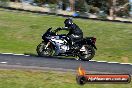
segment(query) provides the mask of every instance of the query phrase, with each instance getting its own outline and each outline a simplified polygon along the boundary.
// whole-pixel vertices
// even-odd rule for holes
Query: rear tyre
[[[46,45],[46,44],[47,43],[43,42],[38,45],[36,50],[38,55],[39,56],[43,57],[44,56],[52,56],[53,52],[53,47],[51,45],[45,49]]]
[[[94,51],[93,47],[89,46],[83,46],[85,47],[85,51],[79,53],[78,57],[80,57],[78,58],[84,61],[89,61],[90,60],[94,57],[95,53],[95,49]]]

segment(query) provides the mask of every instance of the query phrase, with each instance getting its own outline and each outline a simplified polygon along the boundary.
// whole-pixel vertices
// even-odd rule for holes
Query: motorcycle
[[[92,37],[87,37],[82,39],[75,42],[76,44],[79,48],[74,48],[74,46],[71,48],[68,42],[68,37],[65,35],[59,35],[54,32],[51,31],[52,28],[50,28],[42,35],[42,39],[45,41],[43,41],[38,45],[36,50],[39,57],[40,56],[54,56],[54,54],[53,53],[57,50],[55,49],[59,49],[59,51],[60,51],[58,56],[68,56],[79,57],[80,60],[88,61],[92,59],[94,57],[95,53],[95,48],[97,51],[96,45],[95,47],[96,38]]]

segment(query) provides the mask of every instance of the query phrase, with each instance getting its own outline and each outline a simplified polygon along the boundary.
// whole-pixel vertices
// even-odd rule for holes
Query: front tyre
[[[53,53],[53,47],[51,46],[52,45],[48,46],[45,50],[46,44],[47,43],[43,42],[38,45],[36,50],[38,55],[39,56],[43,57],[44,56],[51,56]]]
[[[92,59],[93,58],[95,54],[95,49],[94,51],[93,47],[89,46],[84,46],[85,50],[80,52],[78,56],[79,58],[80,59],[84,61],[88,61]]]

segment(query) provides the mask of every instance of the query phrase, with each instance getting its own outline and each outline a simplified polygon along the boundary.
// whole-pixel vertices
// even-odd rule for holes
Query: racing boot
[[[72,42],[71,46],[70,44],[70,49],[73,49],[71,50],[75,49],[79,49],[79,46],[74,42]]]

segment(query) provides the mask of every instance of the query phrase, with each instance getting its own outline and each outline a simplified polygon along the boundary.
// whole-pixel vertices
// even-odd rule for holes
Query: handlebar
[[[49,28],[46,33],[46,34],[51,35],[56,35],[67,36],[66,34],[57,34],[58,31],[62,29],[60,28],[55,29],[57,30],[51,31],[52,28]]]

